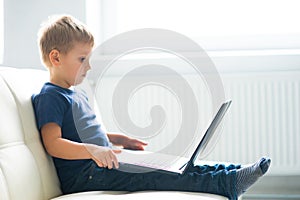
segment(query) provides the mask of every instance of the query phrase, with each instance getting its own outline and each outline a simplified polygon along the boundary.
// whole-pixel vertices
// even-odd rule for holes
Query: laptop
[[[193,167],[196,160],[200,153],[204,151],[215,132],[217,128],[222,120],[226,112],[230,106],[232,101],[230,100],[223,103],[214,117],[212,121],[198,145],[190,158],[183,157],[165,154],[157,152],[143,151],[139,151],[122,149],[121,153],[117,155],[119,163],[119,170],[135,173],[143,173],[147,172],[156,171],[164,173],[179,174],[183,174],[190,170],[189,168]]]

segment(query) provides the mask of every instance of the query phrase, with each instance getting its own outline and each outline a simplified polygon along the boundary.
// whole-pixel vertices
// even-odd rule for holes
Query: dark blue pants
[[[189,172],[183,175],[177,174],[167,174],[155,171],[144,173],[130,173],[114,169],[100,168],[92,161],[82,169],[81,174],[76,174],[76,179],[69,184],[62,183],[62,188],[64,193],[71,193],[87,191],[98,191],[102,190],[119,191],[139,191],[148,190],[171,191],[185,191],[211,193],[225,196],[231,199],[237,199],[236,190],[236,169],[240,169],[240,165],[232,165],[226,166],[222,164],[219,164],[212,166],[205,165],[201,166],[195,166],[189,170]]]

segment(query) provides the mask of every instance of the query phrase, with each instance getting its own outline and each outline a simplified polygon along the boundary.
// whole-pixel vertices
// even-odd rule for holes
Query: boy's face
[[[56,67],[54,75],[56,77],[52,77],[55,81],[53,82],[63,87],[68,88],[71,86],[76,85],[81,83],[85,77],[87,72],[90,68],[89,61],[88,62],[89,57],[89,53],[90,54],[92,50],[92,46],[90,44],[86,43],[75,43],[73,47],[68,53],[64,54],[60,54],[59,59],[59,66]]]

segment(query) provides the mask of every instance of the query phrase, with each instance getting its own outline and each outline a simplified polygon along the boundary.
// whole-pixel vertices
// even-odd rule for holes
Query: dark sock
[[[237,182],[236,184],[237,194],[239,196],[242,194],[252,185],[262,176],[266,173],[270,165],[271,161],[269,158],[260,158],[262,159],[252,165],[246,167],[240,168],[242,169],[237,170],[236,174]]]

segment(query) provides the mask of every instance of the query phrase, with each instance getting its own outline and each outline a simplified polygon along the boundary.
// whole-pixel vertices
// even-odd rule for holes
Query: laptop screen
[[[230,106],[232,101],[230,100],[224,103],[223,103],[215,116],[212,121],[205,133],[201,141],[198,145],[193,154],[188,164],[185,169],[186,170],[188,169],[190,165],[194,165],[194,163],[198,156],[205,150],[214,134],[216,130],[223,118],[226,112]]]

